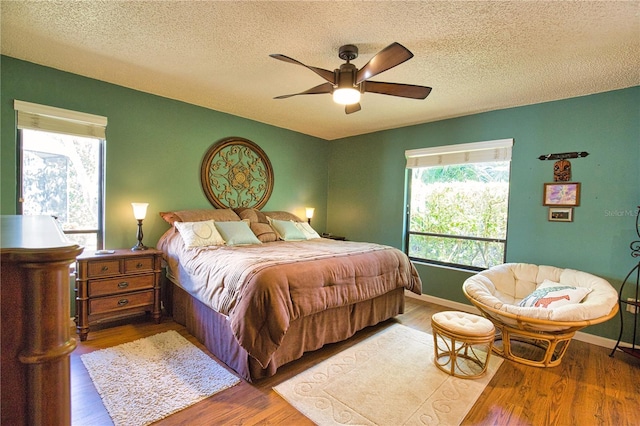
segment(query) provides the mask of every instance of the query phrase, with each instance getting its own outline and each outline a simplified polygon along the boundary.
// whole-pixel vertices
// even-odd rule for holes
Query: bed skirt
[[[251,382],[274,375],[279,367],[301,357],[305,352],[318,349],[326,344],[338,342],[347,339],[363,328],[377,324],[404,312],[404,288],[398,288],[378,297],[349,305],[330,309],[292,321],[280,347],[276,351],[265,368],[240,346],[232,332],[227,317],[214,311],[192,296],[179,286],[168,280],[165,287],[165,307],[176,322],[186,327],[189,333],[195,337],[215,356],[235,371],[243,378]]]

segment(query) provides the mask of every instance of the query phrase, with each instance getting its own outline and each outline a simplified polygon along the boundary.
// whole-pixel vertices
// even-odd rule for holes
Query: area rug
[[[501,357],[491,356],[487,373],[479,379],[463,379],[453,377],[439,370],[434,364],[433,336],[399,324],[394,324],[388,328],[332,357],[275,387],[273,389],[298,410],[318,425],[375,425],[388,426],[411,425],[459,425],[502,363]]]
[[[103,401],[104,405],[116,426],[122,425],[133,426],[150,424],[183,409],[216,393],[237,384],[240,380],[175,331],[171,330],[128,343],[82,355],[81,359],[86,367]]]

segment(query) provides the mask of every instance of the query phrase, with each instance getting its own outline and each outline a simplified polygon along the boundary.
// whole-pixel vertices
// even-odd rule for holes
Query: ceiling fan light
[[[357,103],[360,101],[360,95],[361,97],[360,91],[354,88],[339,88],[334,90],[333,95],[333,100],[337,103],[343,105],[349,105]]]

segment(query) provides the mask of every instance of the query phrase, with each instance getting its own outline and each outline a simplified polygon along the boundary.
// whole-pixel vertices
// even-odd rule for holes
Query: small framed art
[[[569,207],[549,207],[548,219],[549,221],[568,222],[573,222],[573,208]]]
[[[555,182],[553,183],[544,183],[543,200],[543,205],[546,206],[569,207],[578,206],[580,205],[580,182]]]

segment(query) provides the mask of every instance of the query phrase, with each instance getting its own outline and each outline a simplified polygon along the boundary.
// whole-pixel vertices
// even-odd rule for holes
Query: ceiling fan
[[[425,99],[431,91],[431,87],[404,84],[370,81],[368,79],[400,64],[410,59],[414,56],[409,50],[399,43],[395,42],[378,52],[366,65],[359,69],[349,62],[358,57],[358,48],[354,45],[345,45],[340,47],[338,56],[347,62],[333,71],[306,65],[296,60],[281,54],[270,54],[272,58],[303,66],[314,72],[327,81],[327,82],[302,92],[293,94],[278,96],[273,99],[283,99],[298,95],[331,93],[335,102],[345,105],[345,113],[350,114],[358,111],[362,108],[359,103],[361,94],[367,92],[416,99]]]

